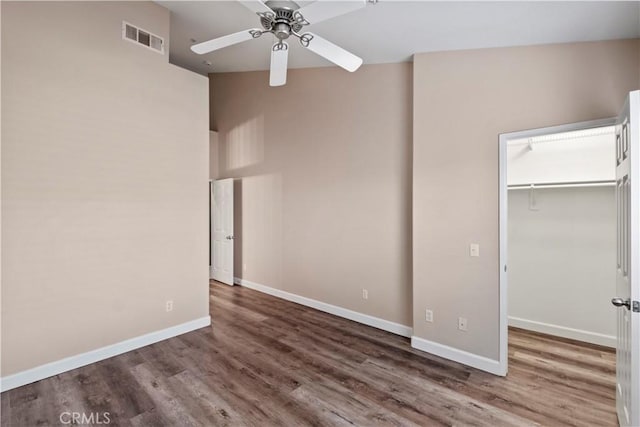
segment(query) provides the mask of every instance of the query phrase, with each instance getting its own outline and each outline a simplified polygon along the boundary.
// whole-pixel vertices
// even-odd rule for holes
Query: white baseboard
[[[498,360],[494,360],[458,349],[417,337],[412,335],[411,340],[411,346],[416,349],[430,353],[440,357],[454,361],[495,375],[506,376],[506,371],[502,369]]]
[[[309,307],[376,328],[402,336],[407,337],[411,337],[413,331],[411,327],[382,319],[319,301],[263,285],[243,279],[235,278],[235,283],[248,288]]]
[[[52,362],[27,370],[0,378],[0,391],[2,392],[65,372],[121,354],[210,325],[211,321],[210,315],[188,322],[133,338],[87,352]]]
[[[500,376],[505,376],[506,372],[500,366],[499,361],[490,359],[413,336],[411,327],[382,319],[294,294],[243,279],[235,278],[235,283],[242,286],[286,300],[290,301],[341,317],[396,334],[402,336],[411,337],[411,347],[448,359]]]
[[[617,340],[616,336],[608,335],[582,330],[551,324],[550,324],[516,317],[508,316],[509,327],[510,326],[547,334],[561,337],[600,345],[615,348]]]

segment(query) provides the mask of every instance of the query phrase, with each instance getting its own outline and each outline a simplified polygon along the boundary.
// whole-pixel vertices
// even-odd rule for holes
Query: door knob
[[[619,307],[625,306],[626,308],[630,310],[631,308],[630,300],[628,299],[624,300],[621,298],[613,298],[611,301],[611,302],[614,306]]]
[[[232,240],[234,239],[234,236],[230,235],[225,237],[227,238],[225,239]]]

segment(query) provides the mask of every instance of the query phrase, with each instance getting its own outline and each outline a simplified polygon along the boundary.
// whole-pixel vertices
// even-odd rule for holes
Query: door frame
[[[617,117],[609,118],[527,130],[499,134],[499,331],[499,375],[505,376],[508,371],[508,277],[507,269],[508,261],[507,257],[508,203],[507,160],[507,150],[508,142],[512,140],[535,137],[550,134],[567,132],[616,125]]]
[[[213,237],[214,239],[213,229],[213,179],[208,179],[209,185],[209,280],[213,279]]]

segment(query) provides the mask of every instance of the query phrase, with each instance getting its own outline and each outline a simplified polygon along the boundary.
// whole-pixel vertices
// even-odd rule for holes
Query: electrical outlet
[[[173,300],[170,300],[166,301],[166,312],[171,312],[173,309]]]
[[[368,290],[364,289],[362,291],[362,298],[366,300],[368,299]]]
[[[426,309],[425,316],[425,320],[428,322],[433,322],[433,311],[428,309]]]
[[[467,318],[461,317],[459,317],[458,320],[458,329],[461,331],[467,331]]]

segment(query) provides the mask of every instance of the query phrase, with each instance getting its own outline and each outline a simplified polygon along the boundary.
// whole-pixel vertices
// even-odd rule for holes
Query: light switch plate
[[[426,309],[425,314],[425,320],[428,322],[433,322],[433,311],[428,309]]]
[[[471,243],[469,247],[469,255],[472,257],[479,257],[480,255],[480,247],[478,243]]]

